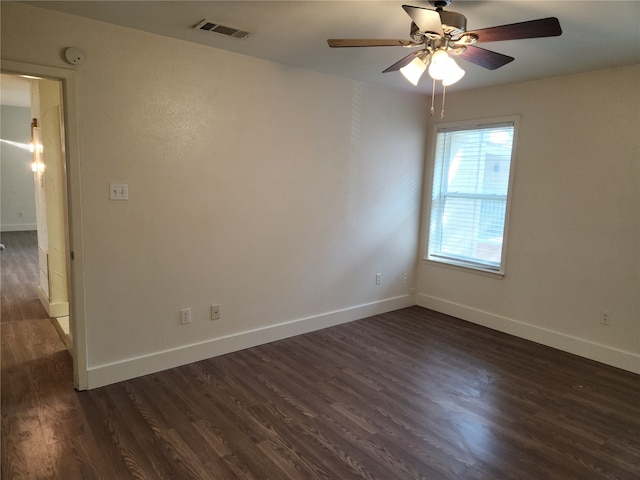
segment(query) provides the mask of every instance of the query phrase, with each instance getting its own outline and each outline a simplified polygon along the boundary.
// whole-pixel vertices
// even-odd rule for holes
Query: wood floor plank
[[[120,385],[105,388],[93,396],[101,416],[107,424],[111,440],[115,445],[127,468],[129,478],[142,479],[159,479],[166,480],[177,477],[166,459],[163,452],[154,445],[154,438],[145,422],[141,422],[139,416],[124,402],[118,402]]]
[[[135,478],[129,471],[126,463],[109,429],[109,420],[103,416],[96,404],[96,395],[86,395],[78,394],[79,411],[82,417],[85,432],[73,442],[81,442],[89,454],[79,460],[89,464],[93,471],[93,475],[87,474],[82,477],[68,477],[69,479],[78,478],[102,478],[106,480],[123,478],[124,479]],[[87,462],[88,458],[92,461]]]
[[[33,232],[3,233],[1,304],[1,473],[3,479],[103,480],[154,479],[251,480],[506,480],[637,480],[640,476],[640,376],[513,337],[418,307],[411,307],[226,355],[86,392],[75,392],[72,387],[72,361],[38,301],[37,240]]]
[[[269,423],[273,425],[272,429],[274,433],[272,441],[288,452],[287,457],[297,456],[313,474],[308,477],[326,480],[334,478],[342,478],[347,479],[353,477],[353,472],[343,464],[334,461],[329,457],[321,453],[320,454],[318,449],[305,442],[300,442],[299,434],[294,427],[299,423],[283,422],[280,412],[276,411],[268,405],[257,405],[252,408],[254,416],[264,423]]]

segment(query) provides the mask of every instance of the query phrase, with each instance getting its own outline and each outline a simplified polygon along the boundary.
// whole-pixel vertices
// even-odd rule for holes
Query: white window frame
[[[435,264],[467,271],[496,275],[501,277],[505,275],[508,242],[509,222],[513,192],[517,151],[517,138],[519,130],[519,116],[510,116],[494,118],[448,123],[439,123],[433,125],[431,146],[427,174],[426,191],[425,214],[425,242],[423,248],[424,255],[423,260]],[[433,216],[434,184],[438,135],[441,131],[462,130],[472,130],[475,126],[479,129],[501,125],[513,125],[514,130],[507,192],[501,257],[499,266],[495,268],[490,266],[449,258],[437,257],[429,254],[429,247],[432,217]]]

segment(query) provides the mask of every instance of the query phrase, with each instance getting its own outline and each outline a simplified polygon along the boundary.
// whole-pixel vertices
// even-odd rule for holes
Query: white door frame
[[[74,385],[77,390],[86,390],[88,386],[87,341],[85,317],[85,292],[82,215],[80,180],[80,163],[78,130],[75,70],[19,62],[1,59],[0,72],[9,74],[26,75],[60,81],[62,89],[63,115],[65,172],[67,196],[66,229],[67,250],[69,254],[67,262],[69,289],[69,313],[71,317],[71,323],[73,344],[72,348]]]

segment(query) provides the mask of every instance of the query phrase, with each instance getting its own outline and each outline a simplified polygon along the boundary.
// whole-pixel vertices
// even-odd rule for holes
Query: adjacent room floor
[[[2,478],[9,480],[41,478],[65,480],[188,479],[311,480],[316,479],[445,480],[640,479],[640,376],[509,336],[418,307],[404,309],[85,392],[72,390],[72,360],[39,302],[36,291],[35,233],[18,232],[2,235],[2,307],[1,340]]]

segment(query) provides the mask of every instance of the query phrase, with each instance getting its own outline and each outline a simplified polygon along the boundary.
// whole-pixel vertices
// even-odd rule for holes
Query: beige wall
[[[520,114],[515,169],[515,175],[505,275],[502,279],[439,266],[424,260],[419,262],[418,303],[482,324],[640,373],[640,65],[447,95],[447,122]],[[612,324],[606,327],[599,322],[602,310],[611,314]],[[424,257],[426,242],[423,237],[420,257]]]
[[[84,249],[74,245],[84,264],[88,372],[91,387],[414,303],[408,289],[414,286],[425,131],[424,98],[241,56],[236,54],[30,7],[2,2],[2,59],[68,68],[60,56],[64,48],[75,45],[86,52],[86,62],[77,68],[76,86]],[[129,201],[109,201],[108,183],[129,183]],[[221,303],[221,321],[209,321],[209,306]],[[180,325],[180,309],[192,308],[192,324]],[[375,285],[375,273],[383,273],[382,285]]]
[[[30,133],[31,113],[28,107],[1,105],[0,138],[6,141],[22,144],[22,147],[3,142],[0,143],[1,154],[0,191],[1,198],[0,231],[27,231],[36,229],[36,218],[34,180],[31,168],[32,155],[26,147],[30,142]]]
[[[521,115],[506,274],[501,280],[436,266],[421,260],[425,237],[418,244],[420,197],[427,128],[426,99],[157,36],[2,1],[2,58],[64,68],[61,52],[70,45],[85,50],[87,61],[75,70],[80,165],[81,217],[83,247],[79,252],[83,264],[89,386],[95,386],[414,303],[410,290],[418,269],[417,302],[489,326],[640,373],[639,286],[640,193],[638,163],[638,66],[447,95],[447,122],[508,115]],[[129,183],[129,202],[108,201],[108,182]],[[192,307],[193,324],[180,326],[180,308]],[[221,303],[222,320],[208,321],[210,304]],[[612,314],[613,324],[606,327],[599,324],[601,309]],[[375,286],[375,273],[383,273],[383,284]]]

